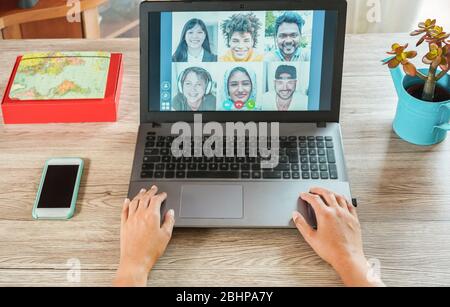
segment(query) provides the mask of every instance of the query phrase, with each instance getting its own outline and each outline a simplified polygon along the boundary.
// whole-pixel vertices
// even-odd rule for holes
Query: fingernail
[[[297,221],[295,220],[299,217],[299,213],[295,211],[292,213],[292,218],[295,223]]]
[[[130,199],[128,198],[127,197],[124,201],[124,203],[130,202]]]
[[[151,188],[153,190],[157,188],[154,184]]]
[[[307,194],[305,192],[301,192],[300,195],[300,197],[305,197]]]
[[[172,209],[171,208],[168,212],[168,214],[172,217],[174,217],[174,210]]]
[[[144,193],[146,191],[143,187],[140,191],[140,193]]]

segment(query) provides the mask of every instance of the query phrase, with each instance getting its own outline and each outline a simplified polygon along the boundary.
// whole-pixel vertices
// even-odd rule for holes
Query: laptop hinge
[[[316,125],[317,123],[317,128],[326,128],[326,122],[317,122]]]

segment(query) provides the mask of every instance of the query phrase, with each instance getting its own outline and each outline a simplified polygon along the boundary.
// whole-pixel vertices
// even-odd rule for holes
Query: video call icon
[[[164,101],[170,101],[171,96],[169,92],[165,91],[164,90],[161,94],[161,99]]]
[[[165,91],[171,90],[170,89],[171,85],[170,84],[168,81],[165,81],[161,83],[161,89]]]

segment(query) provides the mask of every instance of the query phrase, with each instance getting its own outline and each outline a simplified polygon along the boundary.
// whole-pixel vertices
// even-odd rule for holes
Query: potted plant
[[[417,51],[407,51],[408,44],[402,45],[396,43],[392,45],[391,51],[387,52],[391,56],[383,61],[390,69],[391,75],[394,82],[399,99],[395,119],[393,125],[394,131],[402,138],[409,142],[419,145],[430,145],[438,143],[445,139],[447,133],[450,129],[449,119],[450,115],[450,77],[448,73],[450,66],[450,33],[444,32],[442,27],[436,25],[436,20],[429,19],[424,22],[419,23],[419,29],[413,31],[410,35],[415,36],[421,35],[416,45],[418,46],[425,42],[428,44],[428,52],[423,56],[422,61],[429,68],[419,69],[408,60],[417,56]]]

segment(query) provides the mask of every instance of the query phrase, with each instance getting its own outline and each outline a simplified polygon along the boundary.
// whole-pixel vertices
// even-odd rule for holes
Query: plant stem
[[[445,71],[441,71],[437,76],[436,74],[436,81],[437,81],[443,77],[448,71],[449,70]]]
[[[429,101],[433,102],[434,98],[436,83],[436,76],[435,78],[436,70],[437,68],[432,65],[430,65],[430,69],[429,70],[427,79],[425,83],[422,95],[422,100]]]

